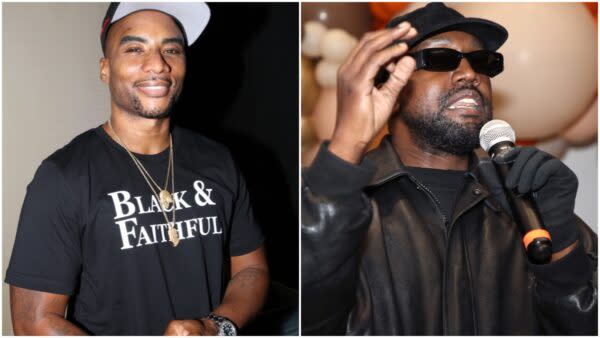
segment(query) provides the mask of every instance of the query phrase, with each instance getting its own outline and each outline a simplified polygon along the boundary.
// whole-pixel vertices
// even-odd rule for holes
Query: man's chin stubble
[[[132,94],[131,99],[133,109],[133,113],[137,116],[150,119],[161,119],[166,118],[171,116],[172,109],[177,99],[176,95],[172,95],[166,108],[162,111],[157,109],[153,110],[146,110],[137,96],[133,95]]]
[[[479,130],[486,121],[479,123],[470,123],[462,124],[451,120],[438,111],[435,119],[415,118],[409,114],[401,113],[400,116],[405,122],[411,131],[411,138],[422,150],[430,153],[441,154],[464,155],[468,154],[479,147]]]

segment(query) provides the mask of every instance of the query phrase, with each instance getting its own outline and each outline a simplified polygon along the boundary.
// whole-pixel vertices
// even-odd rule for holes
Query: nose
[[[164,72],[168,72],[171,70],[170,66],[166,61],[160,50],[155,50],[149,53],[144,61],[144,71],[159,74]]]
[[[466,84],[468,83],[477,86],[481,83],[480,78],[481,75],[473,70],[473,69],[466,58],[462,58],[458,68],[453,72],[452,79],[454,83],[461,84]]]

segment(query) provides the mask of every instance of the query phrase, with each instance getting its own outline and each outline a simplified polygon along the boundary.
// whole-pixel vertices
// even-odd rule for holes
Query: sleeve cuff
[[[311,166],[303,170],[303,179],[313,192],[324,195],[342,195],[356,192],[361,190],[369,183],[375,172],[375,167],[373,163],[366,158],[358,165],[354,165],[336,156],[328,150],[329,140],[322,143],[314,160]]]
[[[229,252],[230,256],[239,256],[247,254],[258,249],[262,245],[264,244],[264,236],[260,235],[251,240],[247,238],[244,243],[239,243],[241,244],[231,246]]]
[[[551,291],[555,291],[561,294],[567,292],[578,286],[588,283],[593,278],[593,268],[592,263],[588,257],[581,242],[576,246],[568,255],[557,261],[552,263],[539,265],[529,263],[529,267],[534,274],[538,283],[538,289],[545,289]]]
[[[5,278],[5,283],[18,287],[26,289],[51,293],[66,295],[73,295],[74,285],[67,285],[63,282],[60,282],[44,278],[31,276],[19,273],[12,270],[7,270]]]

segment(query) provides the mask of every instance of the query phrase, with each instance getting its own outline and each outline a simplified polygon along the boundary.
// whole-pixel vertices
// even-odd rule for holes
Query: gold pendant
[[[168,231],[169,239],[172,243],[173,247],[176,247],[179,243],[180,240],[179,237],[177,230],[173,227],[170,226]]]
[[[171,194],[169,191],[165,190],[161,190],[159,194],[159,197],[161,205],[163,209],[164,210],[168,209],[171,204],[173,203],[173,199]]]

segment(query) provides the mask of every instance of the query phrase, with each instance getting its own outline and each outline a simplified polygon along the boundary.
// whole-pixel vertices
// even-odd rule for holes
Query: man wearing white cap
[[[103,22],[100,36],[104,55],[100,62],[100,79],[109,85],[111,97],[111,116],[107,122],[80,135],[42,162],[27,190],[6,280],[10,285],[12,318],[15,334],[36,335],[72,334],[79,335],[233,335],[259,311],[265,301],[269,280],[262,235],[254,219],[244,181],[227,149],[215,142],[170,123],[172,108],[182,91],[186,70],[186,48],[196,40],[208,23],[210,12],[205,3],[111,3]]]

